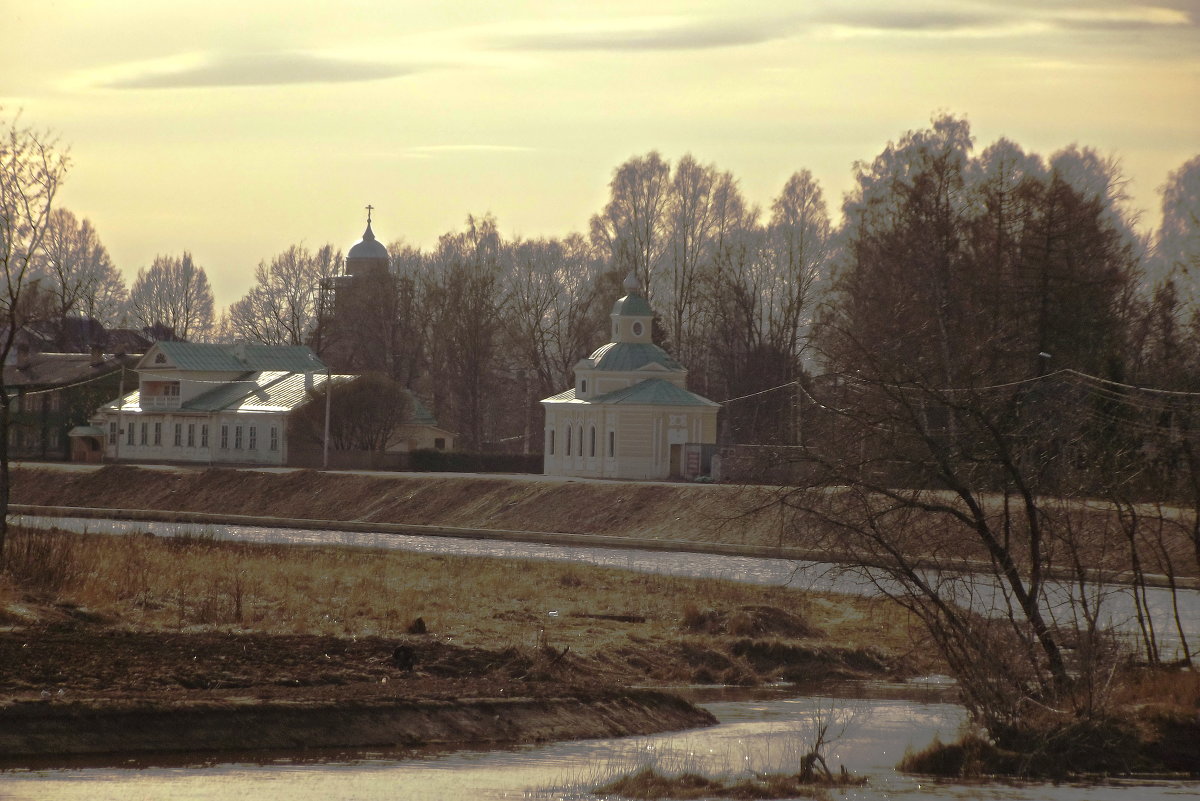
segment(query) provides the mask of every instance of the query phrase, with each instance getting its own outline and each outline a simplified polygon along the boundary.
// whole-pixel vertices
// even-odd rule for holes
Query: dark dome
[[[350,248],[346,259],[380,259],[389,260],[390,256],[385,246],[376,239],[373,233],[370,222],[369,222],[361,240]]]

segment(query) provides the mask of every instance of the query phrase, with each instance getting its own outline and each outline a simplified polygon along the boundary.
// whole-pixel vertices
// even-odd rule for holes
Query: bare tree
[[[245,296],[229,307],[225,336],[234,339],[245,339],[266,344],[299,345],[307,342],[317,323],[319,294],[322,284],[335,275],[342,260],[341,254],[328,244],[313,253],[302,245],[293,245],[267,262],[260,262],[255,272],[255,284]]]
[[[631,159],[616,169],[610,185],[610,200],[601,214],[593,216],[591,223],[591,237],[594,245],[606,248],[610,253],[612,267],[624,274],[634,272],[650,301],[656,295],[660,266],[668,247],[666,219],[670,193],[670,165],[655,151],[643,157]]]
[[[196,266],[190,253],[185,251],[181,257],[158,255],[150,267],[140,269],[130,292],[131,315],[146,329],[155,330],[166,326],[177,337],[185,341],[204,340],[214,328],[214,303],[212,291],[203,267]]]
[[[73,314],[94,318],[107,327],[118,322],[124,311],[128,294],[123,277],[113,264],[92,223],[86,219],[79,221],[69,209],[56,208],[50,214],[44,245],[37,259],[37,272],[43,288],[55,298],[55,316],[60,321]]]
[[[21,125],[19,117],[3,121],[0,133],[0,264],[4,271],[4,282],[0,289],[0,318],[4,326],[0,341],[0,365],[6,364],[18,330],[27,323],[29,302],[25,295],[30,287],[35,257],[44,244],[56,194],[67,173],[69,158],[52,135]],[[11,419],[11,397],[7,387],[0,380],[0,565],[3,561],[7,527],[7,513],[11,489],[9,469],[8,437]]]
[[[349,382],[332,387],[329,428],[330,446],[336,450],[358,450],[381,454],[401,439],[401,426],[412,418],[412,398],[402,385],[385,375],[377,373],[366,373]],[[310,392],[310,400],[301,410],[296,420],[297,427],[314,442],[320,442],[324,435],[324,419],[328,387],[324,385]]]

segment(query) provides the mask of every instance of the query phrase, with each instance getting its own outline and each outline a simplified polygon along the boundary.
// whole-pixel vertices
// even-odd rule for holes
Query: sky
[[[1076,142],[1120,159],[1145,229],[1159,219],[1159,188],[1173,170],[1200,151],[1200,0],[958,0],[761,2],[724,0],[554,2],[362,0],[170,0],[0,0],[5,33],[0,59],[1,116],[56,133],[73,161],[59,204],[90,220],[129,281],[158,254],[192,253],[212,282],[218,308],[238,300],[252,285],[254,266],[294,244],[348,248],[360,238],[370,203],[378,238],[430,248],[441,234],[462,228],[467,215],[492,213],[505,236],[531,238],[587,231],[589,217],[603,209],[614,168],[629,158],[655,149],[672,162],[687,154],[737,175],[747,199],[766,208],[793,172],[808,168],[820,182],[835,219],[857,160],[870,160],[892,141],[944,111],[969,119],[979,149],[1003,136],[1043,156]]]

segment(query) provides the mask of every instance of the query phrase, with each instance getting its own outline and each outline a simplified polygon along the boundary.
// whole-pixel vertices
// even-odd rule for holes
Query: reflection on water
[[[642,738],[580,741],[502,751],[419,754],[405,760],[376,754],[321,762],[240,763],[185,767],[62,769],[0,773],[0,797],[8,800],[119,801],[159,799],[301,801],[332,799],[419,801],[438,799],[587,799],[589,788],[618,774],[646,765],[711,773],[792,769],[810,739],[817,721],[829,721],[831,734],[840,734],[825,752],[832,769],[841,764],[868,779],[868,786],[830,793],[834,799],[1013,799],[1161,801],[1200,793],[1200,783],[1147,782],[1083,785],[942,783],[896,773],[892,767],[907,748],[924,746],[936,736],[949,740],[963,723],[965,710],[951,703],[821,696],[707,703],[721,723],[707,729]]]
[[[101,533],[151,532],[160,536],[203,535],[236,541],[281,544],[339,545],[403,550],[426,553],[565,561],[685,577],[712,578],[851,594],[876,595],[880,590],[865,576],[830,564],[766,558],[557,545],[433,536],[168,523],[14,516],[14,523],[30,526],[54,526],[68,530]],[[1167,589],[1145,588],[1143,601],[1154,622],[1161,656],[1168,660],[1182,657],[1180,637],[1174,626],[1173,603],[1178,603],[1188,643],[1200,642],[1200,592],[1180,589],[1174,599]],[[1087,598],[1103,626],[1130,636],[1138,636],[1133,590],[1122,585],[1088,585]],[[1005,608],[1002,589],[988,576],[942,576],[940,582],[957,601],[985,614]],[[1066,582],[1045,582],[1048,604],[1045,611],[1058,626],[1073,627],[1080,588]]]

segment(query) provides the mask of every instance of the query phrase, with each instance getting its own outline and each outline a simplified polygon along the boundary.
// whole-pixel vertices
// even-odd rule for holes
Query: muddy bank
[[[460,647],[430,638],[351,638],[223,632],[189,633],[124,631],[85,623],[71,626],[38,626],[0,633],[0,754],[7,757],[181,751],[388,747],[458,744],[513,744],[551,740],[637,735],[709,725],[715,721],[705,712],[667,693],[622,687],[620,681],[589,681],[587,670],[564,651],[510,648],[499,650]]]
[[[75,702],[47,701],[11,702],[0,706],[0,761],[32,756],[195,751],[331,748],[382,748],[436,745],[499,745],[545,741],[641,735],[715,724],[710,714],[670,694],[647,690],[624,690],[556,698],[470,698],[453,700],[378,698],[367,700],[271,700],[232,696],[223,699],[162,702],[111,699]]]

